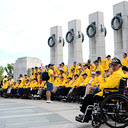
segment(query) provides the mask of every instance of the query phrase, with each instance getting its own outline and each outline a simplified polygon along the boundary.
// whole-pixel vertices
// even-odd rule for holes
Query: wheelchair
[[[88,105],[86,111],[85,110],[85,115],[88,113],[86,112],[92,110],[91,118],[92,116],[92,127],[95,128],[99,128],[102,124],[106,124],[108,127],[113,128],[124,128],[128,126],[128,91],[127,82],[128,78],[121,78],[119,84],[118,88],[113,88],[115,89],[109,88],[105,88],[104,91],[104,97],[103,101],[100,101],[96,102],[92,105]],[[105,90],[112,90],[110,91],[109,92]],[[114,92],[112,92],[113,89]],[[84,118],[83,121],[84,123]]]

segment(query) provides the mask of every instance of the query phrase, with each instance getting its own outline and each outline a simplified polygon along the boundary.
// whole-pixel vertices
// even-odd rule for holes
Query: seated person
[[[93,102],[98,102],[100,99],[100,101],[103,100],[103,92],[104,88],[118,88],[118,85],[121,78],[124,77],[124,74],[121,68],[121,61],[118,59],[114,58],[113,60],[112,58],[112,68],[113,72],[110,79],[106,82],[99,85],[100,92],[99,92],[96,94],[95,95],[91,94],[87,95],[84,100],[84,101],[80,110],[85,115],[81,115],[77,116],[76,117],[76,121],[82,122],[80,121],[84,120],[84,122],[88,122],[91,118],[91,111],[86,111],[88,112],[85,114],[85,113],[86,109],[88,105],[92,105],[95,103]],[[114,93],[114,90],[109,90],[109,92],[113,91]]]
[[[1,98],[5,92],[6,94],[7,92],[7,90],[9,85],[7,81],[5,79],[4,82],[1,88],[2,88],[1,93]]]
[[[97,86],[95,86],[96,80],[96,73],[95,72],[91,72],[91,77],[88,83],[87,83],[84,97],[88,94],[90,94],[92,90]]]
[[[87,73],[87,76],[90,77],[90,70],[88,69],[88,65],[86,64],[82,67],[84,67],[84,73]]]

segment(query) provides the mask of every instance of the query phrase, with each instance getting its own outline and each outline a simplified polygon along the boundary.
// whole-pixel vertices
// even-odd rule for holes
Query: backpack
[[[48,72],[43,72],[41,76],[41,79],[44,81],[46,81],[50,79],[49,74],[48,76]]]

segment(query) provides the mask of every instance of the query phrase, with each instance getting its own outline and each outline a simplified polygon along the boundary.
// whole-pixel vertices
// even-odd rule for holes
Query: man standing
[[[45,102],[50,103],[52,103],[51,98],[51,92],[53,89],[53,87],[54,77],[58,77],[59,76],[55,76],[53,72],[53,64],[49,64],[48,67],[48,74],[50,78],[49,79],[46,83],[47,87],[46,95],[47,101]]]
[[[123,56],[124,59],[122,61],[122,65],[128,67],[128,60],[127,53],[124,53]]]

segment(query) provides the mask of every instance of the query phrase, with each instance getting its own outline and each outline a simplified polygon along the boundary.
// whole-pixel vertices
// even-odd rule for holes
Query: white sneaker
[[[49,100],[47,100],[46,103],[53,103],[53,101]]]

